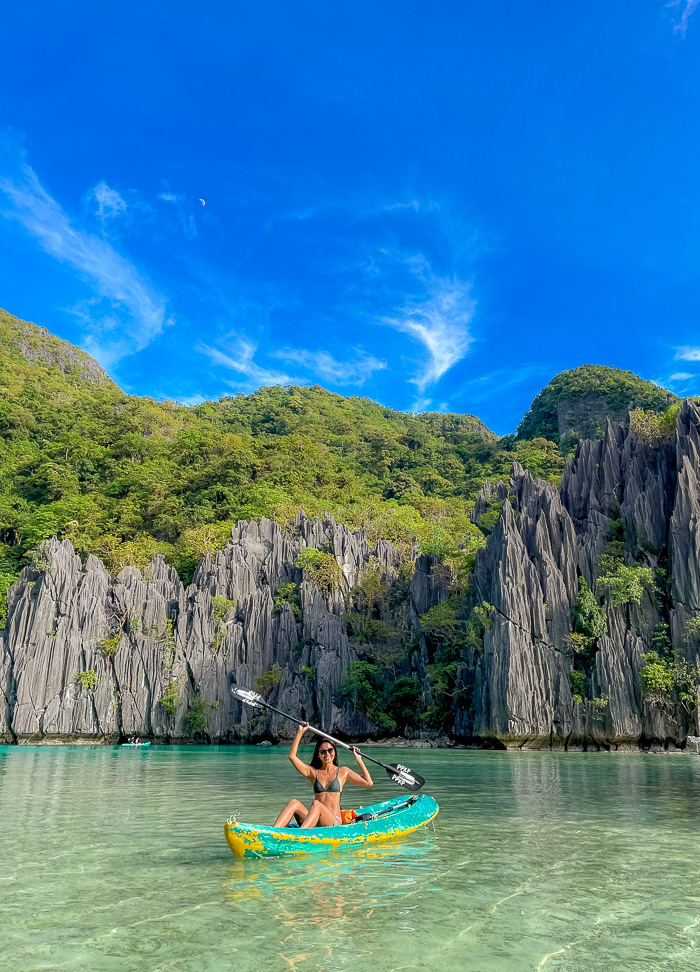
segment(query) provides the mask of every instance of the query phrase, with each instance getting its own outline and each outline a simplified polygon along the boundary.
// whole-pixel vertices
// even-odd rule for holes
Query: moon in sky
[[[205,201],[203,198],[199,198],[199,202],[204,206],[206,205]]]

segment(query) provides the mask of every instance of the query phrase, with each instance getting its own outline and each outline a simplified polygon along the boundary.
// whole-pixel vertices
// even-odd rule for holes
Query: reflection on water
[[[2,972],[37,970],[237,972],[336,970],[355,972],[441,969],[479,972],[649,970],[700,970],[700,906],[698,830],[700,758],[674,756],[411,751],[410,764],[430,781],[427,788],[442,808],[434,824],[401,842],[345,853],[296,859],[238,860],[230,854],[223,837],[223,822],[233,810],[243,819],[271,821],[290,795],[307,796],[304,783],[290,769],[285,752],[276,748],[159,747],[148,749],[0,748],[0,948]],[[381,779],[369,803],[393,795],[390,784]]]

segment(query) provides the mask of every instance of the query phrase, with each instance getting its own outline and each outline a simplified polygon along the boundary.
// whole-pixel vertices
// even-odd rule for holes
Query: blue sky
[[[700,234],[700,0],[592,0],[587,4],[487,2],[272,2],[144,3],[72,0],[69,5],[38,1],[6,8],[0,110],[0,306],[90,350],[127,391],[191,403],[275,383],[318,383],[338,393],[364,395],[399,409],[472,412],[500,434],[512,431],[535,394],[557,371],[584,363],[615,364],[686,394],[700,394]]]

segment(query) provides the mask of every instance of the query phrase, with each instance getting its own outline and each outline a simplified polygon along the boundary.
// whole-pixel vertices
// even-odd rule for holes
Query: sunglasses
[[[319,755],[322,755],[331,754],[336,751],[335,750],[334,748],[328,748],[324,749],[319,749]]]

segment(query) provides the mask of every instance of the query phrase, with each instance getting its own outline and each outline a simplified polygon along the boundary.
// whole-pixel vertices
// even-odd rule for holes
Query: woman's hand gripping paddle
[[[419,791],[425,784],[424,778],[406,766],[400,765],[386,764],[364,753],[359,753],[362,757],[382,767],[387,773],[393,782],[407,790],[413,792]],[[297,719],[278,709],[265,701],[258,693],[232,685],[231,690],[234,697],[244,704],[252,708],[264,707],[282,716],[299,725],[303,724],[301,720]],[[318,729],[308,725],[309,730],[348,750],[357,749],[357,748],[337,739]]]

